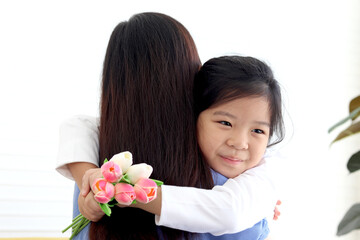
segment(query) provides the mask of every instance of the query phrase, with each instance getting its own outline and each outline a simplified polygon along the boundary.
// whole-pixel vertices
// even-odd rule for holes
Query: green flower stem
[[[78,220],[78,219],[82,217],[82,214],[81,213],[78,215],[72,220],[73,222]]]
[[[68,226],[67,228],[62,231],[62,233],[66,232],[68,229],[78,224],[80,220],[81,221],[82,220],[81,217],[85,218],[81,215],[80,217],[76,217],[77,219],[78,220],[73,220],[73,223]]]
[[[88,220],[84,217],[83,216],[79,222],[78,220],[78,223],[73,230],[73,232],[70,238],[70,240],[74,237],[79,233],[79,229],[82,225],[84,222],[84,221]]]
[[[83,228],[85,228],[90,222],[90,220],[86,219],[83,224],[79,229],[78,232],[81,232]]]

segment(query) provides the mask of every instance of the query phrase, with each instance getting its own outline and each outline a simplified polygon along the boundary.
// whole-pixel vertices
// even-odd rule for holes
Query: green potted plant
[[[337,136],[332,142],[333,143],[340,140],[358,133],[360,133],[360,121],[355,121],[360,115],[360,95],[352,99],[349,105],[349,116],[340,121],[333,126],[328,130],[329,133],[339,126],[345,123],[350,120],[351,122],[350,126],[344,130],[340,132]],[[338,226],[337,233],[337,237],[348,233],[356,229],[360,229],[360,203],[355,203],[346,213],[340,222]],[[360,150],[359,150],[351,156],[347,163],[347,168],[350,174],[360,169]],[[360,149],[360,144],[358,148]]]

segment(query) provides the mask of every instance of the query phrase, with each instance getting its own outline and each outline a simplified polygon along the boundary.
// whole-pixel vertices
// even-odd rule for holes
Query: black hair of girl
[[[281,90],[278,81],[274,79],[273,73],[270,67],[263,62],[255,58],[242,56],[232,55],[234,56],[224,56],[210,59],[202,66],[196,77],[194,87],[195,109],[197,117],[203,111],[210,107],[229,101],[240,98],[249,97],[265,97],[268,101],[271,115],[270,120],[270,137],[269,146],[275,145],[284,139],[284,125],[282,111],[282,107]]]
[[[150,178],[159,179],[170,185],[210,188],[213,184],[210,170],[202,159],[196,140],[196,123],[192,93],[193,89],[194,78],[201,65],[196,47],[191,36],[184,26],[174,19],[166,15],[158,13],[141,13],[133,16],[127,21],[119,23],[113,31],[108,44],[103,69],[100,111],[99,143],[100,149],[99,157],[101,166],[105,158],[111,158],[114,154],[124,151],[132,151],[134,164],[144,162],[153,166],[153,172]],[[154,219],[154,215],[135,208],[121,208],[115,207],[110,217],[104,216],[99,222],[91,224],[90,233],[90,239],[159,239]],[[161,227],[164,239],[187,239],[191,234],[178,230]]]

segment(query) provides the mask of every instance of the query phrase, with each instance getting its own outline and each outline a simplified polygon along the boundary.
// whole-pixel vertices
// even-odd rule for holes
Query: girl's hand
[[[281,201],[279,200],[278,200],[275,207],[274,212],[273,220],[278,220],[278,218],[280,215],[281,214],[277,206],[280,205],[281,205]]]

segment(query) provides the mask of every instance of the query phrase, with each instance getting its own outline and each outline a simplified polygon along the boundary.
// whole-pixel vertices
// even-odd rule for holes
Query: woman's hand
[[[100,207],[98,203],[94,198],[94,195],[92,191],[90,191],[85,197],[80,194],[78,200],[79,209],[81,214],[88,219],[94,222],[96,222],[100,220],[104,215],[105,214]]]
[[[103,216],[105,214],[100,207],[98,203],[94,198],[94,194],[91,190],[91,186],[95,179],[101,177],[101,169],[99,168],[94,168],[87,170],[83,176],[82,181],[82,185],[78,200],[79,209],[82,215],[88,219],[94,222],[96,222],[100,220]]]
[[[87,170],[84,174],[82,178],[82,184],[80,194],[84,197],[86,197],[90,191],[91,190],[91,186],[95,180],[95,179],[100,178],[101,178],[102,174],[101,173],[101,168],[94,168]]]

